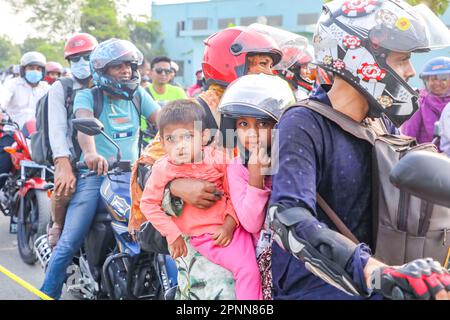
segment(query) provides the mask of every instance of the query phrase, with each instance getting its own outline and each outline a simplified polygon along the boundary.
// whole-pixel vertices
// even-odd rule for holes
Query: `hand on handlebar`
[[[437,262],[430,258],[426,259],[418,259],[399,267],[381,267],[375,270],[372,275],[372,285],[376,291],[380,293],[386,298],[398,300],[450,300],[450,273]]]
[[[89,170],[96,171],[98,176],[105,175],[108,173],[108,163],[106,159],[94,152],[89,152],[91,153],[86,153],[84,156],[84,161],[87,166]]]

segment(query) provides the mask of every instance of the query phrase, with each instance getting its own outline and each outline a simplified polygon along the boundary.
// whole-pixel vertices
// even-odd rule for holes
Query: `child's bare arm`
[[[215,240],[215,244],[219,246],[227,246],[231,242],[233,235],[233,233],[237,225],[236,221],[235,220],[232,216],[228,215],[226,215],[225,220],[222,226],[219,227],[213,235],[211,238]]]
[[[181,256],[186,257],[187,255],[187,249],[186,244],[182,236],[179,236],[173,243],[169,245],[169,251],[171,252],[171,256],[174,260],[175,259]]]

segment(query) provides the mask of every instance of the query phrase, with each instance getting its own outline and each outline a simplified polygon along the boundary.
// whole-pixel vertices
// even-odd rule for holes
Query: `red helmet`
[[[202,64],[203,72],[208,85],[214,83],[224,86],[226,86],[239,77],[247,74],[247,60],[248,54],[268,54],[272,57],[274,66],[281,61],[282,54],[280,48],[272,38],[253,29],[246,27],[232,27],[220,31],[210,36],[204,41],[205,47]]]
[[[61,64],[57,62],[51,61],[49,61],[46,65],[46,73],[52,72],[56,72],[57,73],[62,74],[63,70],[63,68]]]
[[[64,49],[64,59],[72,55],[78,54],[80,53],[92,51],[98,44],[96,38],[89,34],[85,33],[80,33],[71,37],[66,43]]]

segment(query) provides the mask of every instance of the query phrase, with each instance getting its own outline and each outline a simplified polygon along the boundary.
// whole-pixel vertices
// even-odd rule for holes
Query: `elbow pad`
[[[269,208],[269,215],[272,229],[274,230],[274,240],[285,250],[289,252],[304,263],[306,268],[311,272],[326,282],[345,292],[350,295],[355,295],[368,296],[352,279],[352,277],[346,270],[346,266],[354,253],[357,245],[339,233],[329,229],[319,223],[315,217],[307,209],[300,207],[296,207],[287,209],[274,205]],[[299,235],[296,228],[300,223],[301,231]]]

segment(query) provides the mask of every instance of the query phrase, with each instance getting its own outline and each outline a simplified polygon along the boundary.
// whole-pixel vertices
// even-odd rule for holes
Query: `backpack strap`
[[[316,195],[318,205],[321,207],[324,212],[330,219],[336,227],[340,233],[341,233],[356,244],[359,244],[360,242],[352,232],[347,227],[334,211],[320,195],[318,192]]]
[[[294,107],[305,107],[318,113],[337,124],[345,131],[351,134],[360,139],[365,140],[374,145],[377,135],[371,127],[366,124],[360,123],[356,121],[344,114],[325,104],[315,100],[310,99],[306,99],[301,101],[296,104],[289,106],[284,112]]]
[[[142,115],[141,106],[141,98],[140,94],[136,92],[133,97],[132,102],[138,114],[139,124],[139,139],[138,146],[139,150],[138,155],[140,158],[141,154],[141,149],[143,142],[143,133],[140,127],[140,123]],[[148,120],[146,119],[145,119],[146,121]]]
[[[103,90],[98,87],[94,86],[96,87],[91,88],[92,96],[93,94],[94,106],[94,117],[98,119],[99,119],[100,116],[103,110]],[[141,97],[138,93],[133,96],[132,102],[138,114],[139,121],[140,121],[141,115]],[[140,147],[142,142],[142,133],[140,129],[139,131],[139,157],[141,153]]]
[[[151,84],[150,86],[149,84],[149,86],[147,86],[145,90],[146,90],[155,102],[156,102],[156,100],[153,95],[150,89]]]
[[[141,97],[137,92],[133,97],[132,102],[139,116],[140,117],[142,113],[141,110]]]
[[[96,87],[91,88],[92,96],[93,94],[94,107],[93,109],[94,117],[98,119],[100,116],[103,110],[103,92],[100,88],[95,86]]]
[[[64,95],[65,106],[67,110],[67,117],[69,118],[70,116],[73,112],[73,96],[74,92],[73,87],[74,82],[72,78],[68,77],[62,77],[64,78],[59,78],[58,81],[60,81],[63,89]]]

